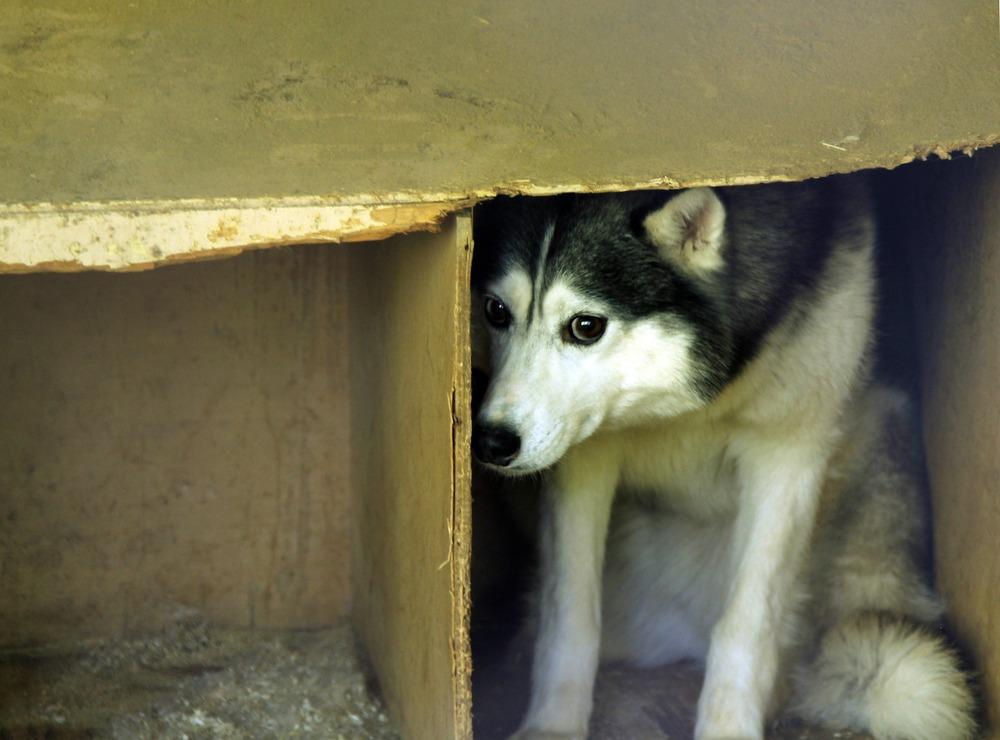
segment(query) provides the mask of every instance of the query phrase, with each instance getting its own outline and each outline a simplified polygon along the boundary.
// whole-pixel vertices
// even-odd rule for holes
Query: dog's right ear
[[[721,252],[724,239],[725,209],[720,199],[711,188],[701,187],[683,191],[672,197],[660,208],[647,214],[643,219],[642,226],[647,238],[658,250],[663,258],[692,273],[709,274],[724,265]]]

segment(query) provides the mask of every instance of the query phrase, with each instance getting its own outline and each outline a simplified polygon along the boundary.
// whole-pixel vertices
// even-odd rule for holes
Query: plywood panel
[[[927,147],[969,144],[1000,134],[1000,79],[986,72],[1000,67],[996,4],[972,0],[917,0],[903,4],[854,1],[804,4],[795,0],[677,3],[638,0],[583,6],[570,0],[541,3],[472,2],[310,2],[291,4],[252,0],[240,4],[61,0],[7,0],[0,28],[0,161],[5,162],[0,202],[321,195],[398,197],[400,193],[467,193],[506,186],[556,188],[740,178],[807,176],[896,162]]]
[[[967,647],[981,676],[984,704],[991,721],[993,737],[1000,737],[1000,391],[997,384],[1000,370],[1000,152],[937,168],[935,181],[921,196],[917,229],[919,250],[917,299],[923,334],[923,387],[927,456],[934,497],[936,559],[939,582],[958,636]]]
[[[179,609],[196,609],[214,621],[236,625],[299,626],[328,623],[348,609],[348,451],[343,254],[331,247],[304,247],[140,274],[33,275],[0,277],[0,646],[156,629]]]
[[[356,623],[378,675],[385,698],[406,738],[469,738],[470,716],[468,637],[469,477],[469,379],[468,302],[470,239],[469,218],[461,216],[437,235],[413,235],[355,249],[351,252],[351,364],[355,510],[354,608]]]
[[[932,153],[990,144],[1000,136],[1000,65],[996,4],[980,0],[808,3],[792,0],[588,3],[560,0],[542,3],[438,0],[423,2],[188,3],[117,0],[5,0],[0,28],[0,261],[16,266],[143,264],[166,259],[164,234],[191,234],[205,249],[275,243],[351,231],[336,207],[404,203],[450,203],[503,190],[550,192],[796,179],[903,162]],[[26,203],[39,215],[56,206],[50,224],[105,210],[112,222],[138,212],[167,212],[176,220],[123,241],[105,229],[82,236],[71,228],[34,243],[22,217]],[[236,229],[228,243],[233,209],[263,229]],[[323,210],[315,226],[297,208]],[[365,213],[383,230],[399,222]],[[403,220],[419,217],[418,209],[396,215]],[[219,244],[209,242],[223,218]]]

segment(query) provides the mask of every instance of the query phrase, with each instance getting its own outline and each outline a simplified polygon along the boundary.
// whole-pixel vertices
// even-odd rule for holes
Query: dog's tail
[[[962,670],[958,657],[942,636],[924,626],[900,616],[881,613],[854,614],[832,626],[822,637],[816,657],[797,675],[796,710],[805,719],[834,728],[849,728],[870,733],[879,740],[968,740],[976,734],[975,703],[966,674]]]

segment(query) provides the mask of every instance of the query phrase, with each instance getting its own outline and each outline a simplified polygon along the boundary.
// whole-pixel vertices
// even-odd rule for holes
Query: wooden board
[[[286,199],[138,202],[101,204],[95,203],[0,206],[0,273],[103,271],[137,271],[182,262],[230,257],[247,250],[312,243],[354,242],[380,239],[414,230],[434,230],[441,219],[455,208],[455,204],[363,205],[342,205],[328,198],[297,198]]]
[[[799,179],[871,167],[889,167],[931,154],[989,145],[1000,135],[1000,52],[996,4],[980,0],[915,0],[905,3],[802,3],[797,0],[673,3],[638,0],[580,5],[572,0],[520,3],[431,0],[422,3],[300,2],[187,3],[119,0],[5,0],[0,24],[0,270],[121,269],[257,246],[424,228],[435,214],[497,191],[544,193]]]
[[[468,643],[470,522],[470,428],[468,307],[471,233],[469,216],[450,220],[441,234],[408,236],[351,249],[350,338],[351,424],[353,432],[352,485],[354,492],[353,573],[355,622],[380,681],[383,695],[405,738],[466,738],[471,736],[470,660]]]
[[[349,608],[347,459],[349,454],[344,255],[340,247],[311,247],[245,255],[221,262],[173,267],[144,274],[26,275],[0,278],[0,646],[58,642],[82,637],[152,632],[186,610],[196,610],[214,622],[239,626],[302,626],[328,624]]]
[[[1000,377],[1000,206],[1000,151],[938,168],[928,188],[922,188],[913,215],[921,214],[915,224],[917,306],[921,326],[925,440],[934,501],[937,576],[955,629],[979,672],[983,703],[992,724],[992,738],[1000,738],[1000,394],[996,380]]]

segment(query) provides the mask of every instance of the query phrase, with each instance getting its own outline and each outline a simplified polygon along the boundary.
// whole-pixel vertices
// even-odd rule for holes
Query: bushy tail
[[[975,736],[974,701],[970,687],[956,655],[941,637],[925,627],[896,616],[881,614],[859,614],[844,620],[829,629],[822,638],[817,656],[797,677],[796,710],[805,719],[833,728],[848,728],[871,733],[878,740],[969,740]]]

